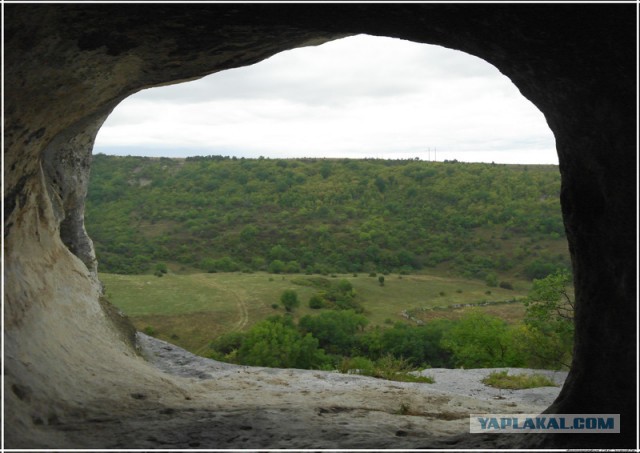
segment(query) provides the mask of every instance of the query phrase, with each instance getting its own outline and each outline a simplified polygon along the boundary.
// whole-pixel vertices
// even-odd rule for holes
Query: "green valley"
[[[284,314],[284,309],[279,303],[280,294],[287,289],[295,290],[301,301],[301,306],[292,313],[295,321],[306,315],[315,315],[329,310],[324,309],[316,310],[309,308],[308,300],[318,291],[305,283],[305,275],[276,275],[264,273],[217,273],[179,274],[169,272],[162,279],[151,275],[130,275],[100,274],[108,299],[129,316],[137,328],[198,354],[207,354],[210,341],[224,333],[247,330],[250,326],[273,315]],[[529,288],[526,282],[519,282],[514,290],[487,287],[484,283],[471,280],[423,275],[387,275],[384,286],[380,285],[377,278],[362,274],[355,277],[351,274],[326,278],[335,282],[345,279],[351,283],[371,325],[385,326],[398,322],[417,323],[406,316],[415,311],[422,317],[429,313],[433,318],[455,318],[471,308],[457,308],[453,306],[491,301],[521,301]],[[483,311],[506,318],[515,317],[521,319],[524,311],[522,303],[482,306]]]
[[[132,274],[152,272],[156,263],[175,262],[186,268],[207,272],[264,271],[275,273],[329,273],[442,271],[448,274],[498,283],[504,279],[533,279],[570,266],[559,204],[560,177],[556,166],[472,164],[456,162],[426,162],[409,160],[239,159],[216,156],[181,159],[106,156],[94,155],[85,218],[87,230],[95,244],[101,272]]]
[[[570,263],[559,204],[560,179],[557,167],[406,160],[292,159],[240,159],[217,156],[176,159],[95,155],[85,215],[87,232],[93,238],[107,299],[128,315],[137,329],[202,355],[239,364],[280,367],[366,370],[371,376],[390,376],[419,367],[496,367],[500,366],[565,367],[571,355],[572,324],[552,316],[570,281]]]

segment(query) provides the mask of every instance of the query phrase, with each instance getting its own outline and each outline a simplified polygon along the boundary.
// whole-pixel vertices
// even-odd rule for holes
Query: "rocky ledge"
[[[412,448],[455,448],[477,439],[468,434],[469,413],[539,413],[551,404],[560,390],[560,386],[521,390],[498,390],[480,383],[487,374],[501,369],[428,369],[421,373],[435,378],[435,384],[393,382],[363,376],[308,370],[278,369],[232,365],[196,356],[172,344],[138,333],[137,338],[140,352],[151,364],[177,379],[184,379],[184,389],[190,389],[185,399],[200,398],[209,402],[200,409],[193,409],[200,402],[191,400],[188,409],[179,407],[161,409],[147,415],[158,419],[156,424],[145,423],[145,435],[124,430],[125,422],[112,425],[117,431],[110,438],[111,446],[122,448],[184,447],[221,448],[320,448],[326,449],[379,448],[407,449]],[[566,372],[523,369],[507,369],[512,373],[543,373],[561,385],[566,377]],[[498,447],[503,439],[495,436],[485,436],[485,445]],[[145,420],[136,420],[141,427]]]

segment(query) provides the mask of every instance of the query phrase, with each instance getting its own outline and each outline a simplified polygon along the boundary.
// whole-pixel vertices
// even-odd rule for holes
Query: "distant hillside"
[[[86,227],[95,244],[102,273],[142,273],[152,271],[158,263],[175,263],[208,271],[265,270],[273,272],[339,273],[350,272],[410,272],[434,267],[468,277],[493,281],[505,275],[517,278],[539,278],[560,267],[570,267],[559,203],[560,176],[556,166],[495,165],[404,160],[254,159],[233,159],[219,156],[181,159],[104,156],[94,155],[86,213]]]

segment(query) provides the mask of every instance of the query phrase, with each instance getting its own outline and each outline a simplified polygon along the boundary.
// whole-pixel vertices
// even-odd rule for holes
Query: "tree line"
[[[453,368],[524,367],[554,369],[569,368],[571,359],[573,342],[573,302],[570,294],[571,278],[567,272],[560,271],[534,282],[526,304],[526,315],[522,322],[510,325],[500,318],[477,311],[471,311],[459,320],[437,319],[422,325],[413,326],[400,322],[392,326],[368,328],[368,318],[352,309],[325,311],[318,315],[305,315],[296,324],[290,315],[272,317],[255,325],[246,332],[231,332],[219,337],[211,343],[210,358],[245,365],[309,369],[372,370],[382,362],[401,361],[414,370],[435,367]],[[291,312],[299,303],[294,291],[283,292],[282,303]]]
[[[282,273],[412,272],[431,267],[444,267],[468,278],[495,279],[494,275],[508,272],[528,279],[541,278],[557,270],[570,268],[559,204],[560,177],[556,166],[474,164],[407,160],[300,159],[241,159],[218,156],[182,159],[107,156],[99,154],[93,157],[85,220],[88,232],[94,241],[101,271],[115,273],[150,273],[159,262],[173,262],[208,272],[259,271]]]

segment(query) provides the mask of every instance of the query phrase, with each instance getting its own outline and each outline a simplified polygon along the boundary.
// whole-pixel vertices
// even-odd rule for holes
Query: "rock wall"
[[[5,434],[7,447],[54,447],[66,444],[64,432],[51,429],[70,417],[83,418],[113,412],[144,403],[129,396],[150,392],[182,399],[183,392],[176,383],[147,365],[123,340],[121,332],[101,308],[94,251],[83,227],[83,201],[89,174],[92,141],[104,119],[121,100],[143,88],[189,80],[226,69],[255,63],[283,50],[361,33],[394,37],[458,49],[487,60],[508,76],[524,95],[543,112],[556,139],[562,177],[562,207],[574,269],[577,305],[575,359],[564,389],[549,411],[560,413],[621,413],[623,432],[616,436],[536,436],[526,439],[530,446],[628,447],[635,445],[636,421],[636,175],[636,12],[634,4],[477,4],[352,5],[79,4],[5,4],[5,213]]]

